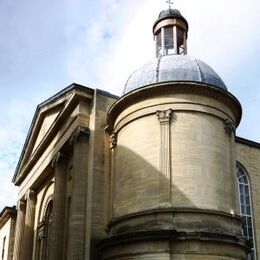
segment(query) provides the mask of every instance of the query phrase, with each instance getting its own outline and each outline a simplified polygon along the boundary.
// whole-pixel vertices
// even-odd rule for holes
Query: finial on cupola
[[[171,9],[171,7],[174,3],[172,2],[174,1],[168,0],[165,2],[169,5],[169,9]]]

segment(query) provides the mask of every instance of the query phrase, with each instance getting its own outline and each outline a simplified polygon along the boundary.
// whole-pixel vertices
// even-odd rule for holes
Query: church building
[[[172,260],[257,260],[260,253],[260,144],[237,136],[236,131],[242,117],[242,107],[216,72],[204,62],[187,54],[188,22],[177,9],[170,8],[161,12],[152,27],[155,43],[155,59],[131,74],[124,87],[124,95],[118,97],[101,90],[73,84],[37,106],[12,182],[19,188],[16,208],[5,208],[0,215],[0,251],[2,260],[99,260],[145,260],[149,259]]]

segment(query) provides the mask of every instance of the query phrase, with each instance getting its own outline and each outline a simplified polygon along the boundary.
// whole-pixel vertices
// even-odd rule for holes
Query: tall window
[[[4,259],[5,253],[5,247],[6,239],[6,235],[3,239],[2,252],[2,260]]]
[[[162,40],[161,36],[162,38],[161,29],[156,36],[156,57],[159,57],[160,53],[162,56]]]
[[[48,260],[49,258],[50,242],[50,238],[52,222],[53,200],[49,201],[43,218],[41,222],[38,225],[37,244],[36,255],[36,259],[39,260]]]
[[[173,33],[173,27],[165,27],[165,40],[164,38],[165,45],[166,55],[172,54],[174,53],[173,49],[174,51]]]
[[[238,163],[237,168],[237,173],[236,171],[239,196],[240,212],[240,213],[242,217],[243,228],[242,232],[244,237],[250,241],[252,245],[251,252],[247,257],[247,260],[254,260],[255,258],[254,240],[253,223],[252,219],[251,200],[250,187],[249,180],[247,176],[246,172]]]
[[[45,229],[45,233],[44,250],[44,259],[49,259],[50,240],[51,229],[52,223],[52,217],[53,205],[53,201],[50,201],[47,207],[44,219]]]

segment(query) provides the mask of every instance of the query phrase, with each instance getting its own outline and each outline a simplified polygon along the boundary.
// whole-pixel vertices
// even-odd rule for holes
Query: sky
[[[29,127],[37,105],[64,88],[74,82],[88,87],[102,89],[117,95],[122,95],[124,85],[130,74],[144,64],[154,59],[155,54],[152,30],[152,26],[160,11],[168,7],[164,0],[95,0],[0,0],[0,108],[2,112],[0,118],[0,210],[7,205],[15,205],[17,198],[17,189],[11,182]],[[180,10],[189,23],[188,48],[188,54],[202,60],[211,66],[221,77],[226,84],[230,92],[236,96],[243,106],[243,118],[237,130],[237,135],[260,143],[260,54],[259,50],[260,34],[258,27],[260,23],[260,0],[254,0],[196,0],[175,0],[173,7]]]

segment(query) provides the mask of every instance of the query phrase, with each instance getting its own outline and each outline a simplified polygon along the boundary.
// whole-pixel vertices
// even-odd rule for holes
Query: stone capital
[[[70,138],[69,142],[70,144],[74,144],[79,138],[79,137],[83,135],[88,136],[89,136],[90,132],[88,128],[80,126],[78,126],[73,133]]]
[[[26,207],[26,204],[24,200],[19,200],[17,203],[17,211],[24,211]]]
[[[53,168],[58,164],[60,164],[63,159],[66,158],[66,155],[63,153],[59,151],[53,158],[51,164],[51,165]]]
[[[225,119],[224,122],[224,129],[227,135],[228,134],[230,136],[232,136],[232,133],[236,132],[235,131],[235,126],[233,122],[229,119]]]
[[[173,113],[172,109],[169,109],[167,110],[162,111],[158,110],[157,109],[156,114],[158,119],[161,125],[162,124],[169,123],[172,117]]]
[[[34,190],[30,189],[29,189],[26,194],[26,196],[25,196],[27,201],[30,200],[35,202],[36,200],[36,192]]]
[[[117,143],[117,133],[113,133],[110,137],[110,149],[112,149],[116,147]]]

